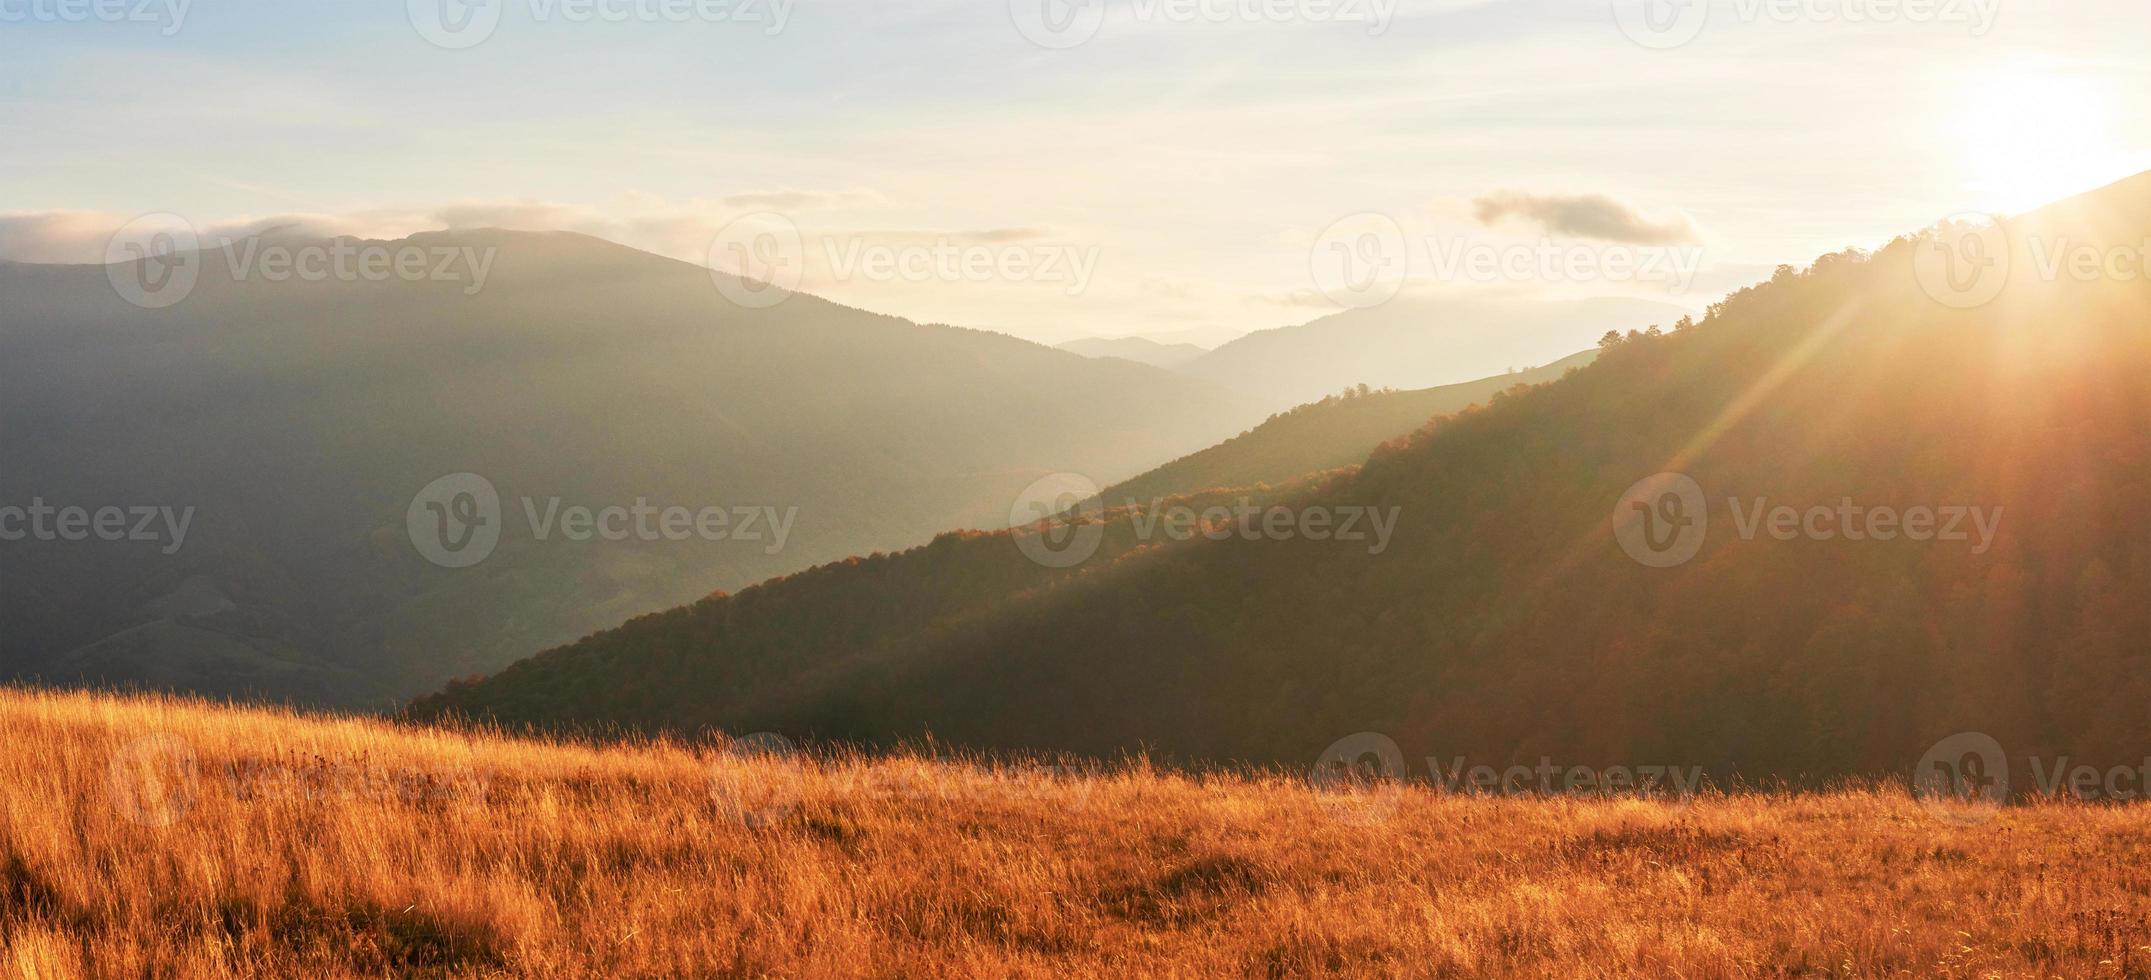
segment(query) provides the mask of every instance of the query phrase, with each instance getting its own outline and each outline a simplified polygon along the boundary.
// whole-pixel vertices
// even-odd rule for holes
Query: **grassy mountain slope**
[[[1034,977],[1407,975],[1520,977],[1573,974],[1580,962],[1605,975],[2089,976],[2127,973],[2150,940],[2151,904],[2138,875],[2151,835],[2133,807],[2015,806],[1978,825],[1952,820],[1893,786],[1809,795],[1532,799],[1439,794],[1420,787],[1314,790],[1301,772],[1175,774],[1143,766],[978,765],[955,759],[769,756],[674,741],[593,748],[165,700],[100,698],[1,690],[0,957],[20,976],[965,976]]]
[[[1545,367],[1429,389],[1402,391],[1388,390],[1326,398],[1278,414],[1252,430],[1107,489],[1102,496],[1110,502],[1145,501],[1203,490],[1284,483],[1307,474],[1358,464],[1383,442],[1406,435],[1435,417],[1457,412],[1515,386],[1545,383],[1588,364],[1598,355],[1595,350],[1573,355]]]
[[[705,269],[576,235],[480,231],[422,235],[390,246],[491,251],[490,275],[473,295],[470,281],[274,281],[219,248],[204,252],[196,288],[178,305],[153,312],[123,303],[100,266],[0,265],[0,505],[163,506],[197,509],[186,545],[170,556],[140,543],[29,541],[0,546],[0,670],[11,676],[129,682],[337,704],[388,703],[647,612],[849,555],[914,544],[952,526],[999,526],[1020,487],[1062,469],[1129,474],[1242,429],[1261,412],[1226,391],[1137,363],[1092,359],[988,332],[914,323],[797,295],[770,309],[744,309],[723,299]],[[546,506],[797,507],[789,541],[604,541],[538,540],[522,500]],[[405,523],[411,498],[436,478],[464,471],[488,477],[504,499],[499,550],[473,569],[434,568],[414,549]]]
[[[591,721],[577,712],[526,708],[528,691],[604,681],[641,695],[634,710],[599,712],[601,719],[658,727],[706,724],[880,742],[931,732],[960,745],[1107,754],[1143,746],[1171,757],[1303,762],[1353,731],[1390,732],[1409,755],[1457,753],[1492,765],[1549,757],[1591,765],[1659,758],[1704,766],[1722,779],[1904,770],[1941,736],[1974,729],[2017,747],[2084,758],[2139,759],[2151,729],[2134,706],[2151,694],[2151,572],[2151,290],[2141,280],[2057,281],[2022,275],[1993,303],[1965,311],[1936,302],[1914,275],[1925,238],[1906,238],[1872,255],[1836,254],[1729,297],[1689,331],[1628,341],[1568,378],[1438,423],[1347,476],[1290,499],[1293,509],[1400,508],[1395,542],[1381,554],[1337,541],[1228,538],[1162,543],[1089,564],[1052,590],[913,637],[875,641],[903,652],[877,669],[824,678],[799,671],[795,695],[707,713],[714,693],[695,678],[740,657],[717,630],[722,611],[658,634],[637,626],[550,655],[423,705],[542,725]],[[1977,506],[2005,517],[1987,543],[1741,535],[1735,514],[1757,500],[1801,509]],[[1686,473],[1703,487],[1709,530],[1694,558],[1673,568],[1645,567],[1622,552],[1611,522],[1630,485],[1665,470]],[[2151,225],[2150,177],[2019,220],[2015,231],[2136,248]],[[871,585],[835,589],[786,615],[855,619],[885,601]],[[827,655],[809,646],[793,654],[811,665]]]

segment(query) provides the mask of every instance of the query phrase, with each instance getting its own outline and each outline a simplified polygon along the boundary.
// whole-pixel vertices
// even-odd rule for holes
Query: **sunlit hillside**
[[[2136,872],[2151,855],[2151,830],[2132,809],[2047,806],[1988,811],[1932,809],[1894,788],[1813,795],[1636,799],[1443,797],[1421,789],[1313,789],[1301,774],[1173,775],[1141,766],[960,765],[917,757],[807,761],[729,746],[649,743],[595,749],[158,699],[4,691],[0,709],[0,964],[23,977],[152,976],[1245,976],[1389,974],[1435,976],[2124,976],[2151,969],[2151,904]]]
[[[909,551],[891,563],[839,570],[632,622],[419,702],[415,711],[553,728],[614,724],[662,731],[759,730],[891,746],[927,733],[966,747],[1299,765],[1350,732],[1383,731],[1413,753],[1456,752],[1491,764],[1679,760],[1724,781],[1780,778],[1806,785],[1905,769],[1952,732],[1983,731],[2019,753],[2134,766],[2151,736],[2140,709],[2151,696],[2151,555],[2150,288],[2127,278],[2043,275],[2040,249],[2134,246],[2151,230],[2151,174],[2013,220],[1996,233],[2022,253],[1985,304],[1964,303],[1920,276],[1941,234],[1931,229],[1871,252],[1836,252],[1732,294],[1698,320],[1610,335],[1591,366],[1437,420],[1271,507],[1288,533],[1150,534],[1140,551],[1102,549],[1050,591],[1007,592],[938,616],[913,598],[925,583],[1039,581],[1015,542]],[[1635,489],[1669,477],[1692,484],[1690,550],[1653,565],[1621,542]],[[1387,515],[1392,538],[1315,537],[1293,521]]]

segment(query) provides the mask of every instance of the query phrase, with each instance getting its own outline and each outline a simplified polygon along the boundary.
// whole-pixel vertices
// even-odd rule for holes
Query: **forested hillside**
[[[1395,508],[1402,517],[1386,550],[1303,536],[1200,538],[1099,555],[1052,587],[927,623],[892,623],[867,612],[902,606],[911,578],[850,573],[809,595],[771,589],[637,623],[422,703],[419,713],[461,712],[537,726],[612,721],[648,728],[710,726],[882,743],[930,733],[959,745],[1108,754],[1145,747],[1167,757],[1305,762],[1350,732],[1388,732],[1410,757],[1591,764],[1649,761],[1701,765],[1721,780],[1905,771],[1941,736],[1976,729],[2018,749],[2132,764],[2151,741],[2151,609],[2135,599],[2151,588],[2151,289],[2139,279],[2043,275],[2034,260],[2043,243],[2136,248],[2151,225],[2151,181],[2141,178],[2008,224],[2017,266],[2005,289],[1985,303],[1947,303],[1922,282],[1920,263],[1939,245],[1930,233],[1785,269],[1672,332],[1611,337],[1591,368],[1437,423],[1332,482],[1291,494],[1289,509]],[[730,677],[749,661],[727,632],[746,610],[816,624],[776,654],[754,649],[753,670],[783,679],[788,697],[735,699]],[[1676,527],[1699,526],[1693,556],[1658,567],[1629,556],[1615,530],[1639,502]],[[951,576],[1021,585],[1023,557],[1003,539],[938,544]],[[1693,479],[1702,513],[1625,494],[1661,472]],[[1971,519],[1913,534],[1913,514],[1966,513],[1996,521],[1978,534]],[[817,673],[831,658],[861,647],[885,652],[867,669]],[[1886,539],[1873,523],[1852,514],[1896,514]],[[1793,507],[1789,525],[1762,512]]]

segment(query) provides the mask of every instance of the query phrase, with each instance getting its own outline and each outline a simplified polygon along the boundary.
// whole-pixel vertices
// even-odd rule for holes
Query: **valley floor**
[[[1107,774],[967,767],[914,758],[794,764],[743,752],[661,743],[598,749],[148,698],[0,690],[0,960],[11,976],[1132,976],[1397,975],[1420,976],[2151,976],[2151,810],[2054,804],[1981,813],[1931,809],[1898,790],[1701,798],[1688,803],[1317,792],[1286,774],[1187,778],[1130,766]]]

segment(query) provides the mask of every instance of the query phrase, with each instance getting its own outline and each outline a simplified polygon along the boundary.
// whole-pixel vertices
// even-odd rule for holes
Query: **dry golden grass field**
[[[163,699],[0,690],[0,959],[9,975],[39,978],[388,975],[553,977],[860,976],[2139,976],[2151,974],[2151,832],[2142,809],[2043,804],[1959,820],[1893,790],[1776,796],[1708,796],[1682,803],[1319,793],[1287,774],[1187,778],[1130,766],[1092,776],[903,759],[794,763],[672,743],[594,749]]]

